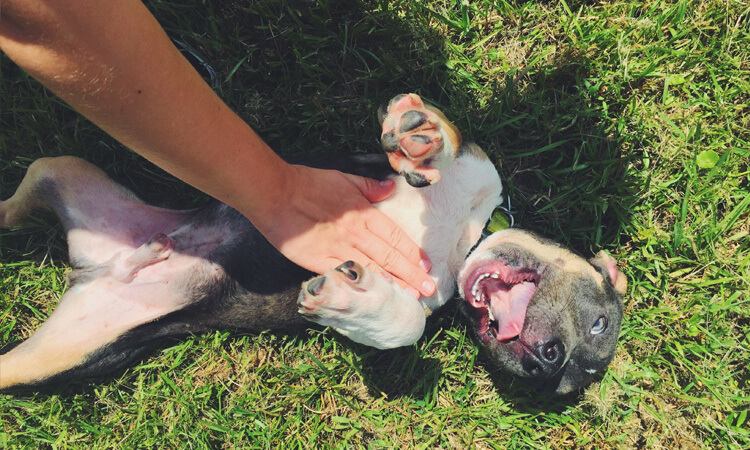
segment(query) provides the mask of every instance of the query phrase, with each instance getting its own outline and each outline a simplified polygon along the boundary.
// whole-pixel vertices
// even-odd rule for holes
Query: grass
[[[619,448],[750,448],[750,94],[750,9],[745,1],[458,1],[260,1],[254,2],[152,2],[148,4],[169,33],[197,48],[220,73],[220,95],[280,153],[376,151],[376,106],[398,92],[415,91],[442,107],[470,137],[490,152],[507,185],[523,226],[550,236],[587,255],[604,247],[620,260],[630,283],[619,350],[607,375],[574,402],[548,402],[524,396],[481,365],[458,312],[448,307],[414,348],[381,353],[357,346],[329,331],[312,328],[303,334],[235,336],[222,332],[189,338],[157,353],[117,377],[64,393],[0,398],[0,446],[12,448],[338,447]],[[90,160],[154,204],[180,206],[199,203],[202,196],[127,151],[76,114],[5,59],[0,59],[0,196],[10,196],[29,163],[41,155],[76,154]],[[64,245],[60,231],[42,222],[30,229],[0,232],[0,344],[26,337],[49,314],[67,284]]]

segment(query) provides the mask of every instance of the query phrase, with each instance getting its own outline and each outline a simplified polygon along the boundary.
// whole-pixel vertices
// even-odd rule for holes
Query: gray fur
[[[614,356],[622,318],[621,297],[614,291],[607,277],[600,285],[584,273],[572,274],[551,266],[544,266],[539,263],[540,257],[519,246],[504,243],[492,249],[495,259],[504,261],[510,266],[531,268],[543,274],[527,310],[525,324],[520,339],[506,343],[480,337],[476,327],[471,327],[473,334],[481,344],[484,355],[490,366],[515,376],[530,378],[529,367],[524,365],[524,359],[518,357],[522,345],[533,347],[538,343],[525,341],[523,336],[533,336],[541,343],[557,338],[563,343],[565,354],[564,365],[552,373],[543,373],[535,377],[557,394],[570,394],[589,384],[602,374]],[[609,324],[602,334],[592,335],[590,331],[597,318],[605,316]],[[476,311],[465,303],[461,302],[463,312],[470,321],[476,321]],[[556,243],[532,234],[537,241],[546,245],[560,247]]]

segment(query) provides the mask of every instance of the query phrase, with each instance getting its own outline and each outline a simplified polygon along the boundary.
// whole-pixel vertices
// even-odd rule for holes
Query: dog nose
[[[321,291],[326,279],[325,276],[319,276],[309,282],[306,289],[308,293],[316,297]]]
[[[553,339],[537,347],[537,354],[547,363],[554,366],[560,367],[565,358],[564,351],[564,347],[562,343],[559,339]]]
[[[555,338],[539,345],[530,352],[525,353],[522,359],[522,365],[525,371],[530,375],[536,377],[546,377],[554,375],[562,366],[565,360],[565,351],[564,346],[559,339]]]

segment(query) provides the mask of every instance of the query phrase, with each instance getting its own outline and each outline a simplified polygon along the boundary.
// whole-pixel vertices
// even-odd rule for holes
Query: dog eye
[[[606,317],[604,316],[600,316],[595,322],[593,326],[589,332],[593,335],[597,335],[602,333],[606,330],[608,325],[608,321]]]

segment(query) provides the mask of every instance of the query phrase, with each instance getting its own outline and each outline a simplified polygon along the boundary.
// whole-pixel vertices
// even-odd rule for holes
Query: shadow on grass
[[[399,92],[416,92],[442,109],[464,132],[466,138],[482,145],[499,168],[521,226],[567,244],[583,255],[617,242],[633,201],[633,189],[625,171],[616,124],[608,123],[596,95],[607,87],[598,82],[586,57],[573,49],[563,50],[545,64],[521,68],[496,79],[477,80],[464,73],[444,44],[447,32],[431,14],[425,14],[420,3],[330,1],[318,2],[264,0],[256,2],[207,2],[198,6],[156,2],[149,6],[169,33],[198,50],[217,70],[222,81],[219,94],[280,153],[288,158],[300,153],[379,152],[376,108]],[[160,206],[187,207],[202,203],[204,196],[133,154],[62,104],[5,59],[0,94],[5,103],[0,115],[0,128],[11,131],[0,140],[0,197],[9,197],[30,162],[39,157],[74,154],[92,162],[147,201]],[[394,396],[406,395],[421,398],[434,388],[441,371],[439,360],[422,359],[409,349],[363,355],[363,370],[372,389]],[[0,255],[5,262],[39,256],[32,248],[63,259],[60,234],[3,231]],[[496,386],[520,407],[536,408],[534,401],[525,407],[515,383],[505,384],[497,377]]]
[[[384,351],[370,351],[362,357],[362,372],[371,395],[378,396],[385,394],[390,399],[405,397],[417,399],[428,399],[435,390],[442,372],[441,362],[437,358],[423,357],[412,347],[402,348]]]

